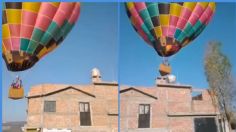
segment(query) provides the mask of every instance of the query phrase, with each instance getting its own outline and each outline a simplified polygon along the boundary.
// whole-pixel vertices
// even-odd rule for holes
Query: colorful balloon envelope
[[[76,2],[5,2],[3,3],[2,20],[2,45],[3,57],[6,63],[8,70],[13,71],[22,71],[30,68],[39,60],[45,55],[54,49],[63,41],[74,25],[77,20],[79,16],[80,10],[80,3]]]
[[[214,14],[215,8],[215,2],[181,2],[177,3],[173,2],[169,3],[149,2],[127,2],[126,5],[127,13],[134,28],[143,39],[156,50],[159,55],[166,57],[170,56],[178,52],[181,48],[185,46],[195,39],[203,30],[209,22]]]

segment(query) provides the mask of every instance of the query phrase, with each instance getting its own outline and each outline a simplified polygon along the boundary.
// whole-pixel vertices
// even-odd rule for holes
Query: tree
[[[232,72],[232,67],[230,61],[227,56],[222,53],[220,47],[221,49],[221,43],[217,42],[210,42],[208,45],[207,50],[205,56],[204,66],[205,72],[206,77],[210,87],[210,91],[212,92],[215,97],[213,99],[214,102],[218,107],[224,118],[226,118],[229,122],[235,119],[231,119],[233,111],[233,99],[235,92],[235,83],[233,79]]]

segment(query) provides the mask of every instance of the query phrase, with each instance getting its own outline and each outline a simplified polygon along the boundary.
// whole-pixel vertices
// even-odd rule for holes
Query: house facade
[[[196,89],[191,86],[168,82],[167,78],[161,77],[156,80],[156,86],[152,87],[145,87],[123,86],[120,87],[120,105],[118,106],[118,84],[115,82],[105,82],[101,80],[100,72],[95,68],[92,72],[92,83],[88,85],[75,85],[53,84],[43,84],[32,87],[27,96],[28,101],[27,116],[27,122],[22,130],[25,132],[118,132],[118,120],[120,119],[120,131],[123,132],[228,132],[226,122],[222,120],[219,111],[214,103],[210,92],[206,89]],[[118,114],[119,112],[121,118],[118,118]],[[121,111],[118,112],[118,108],[119,106]]]
[[[194,89],[193,87],[186,85],[182,85],[174,83],[170,83],[164,78],[158,78],[155,87],[144,87],[122,86],[120,92],[120,102],[121,106],[120,110],[121,132],[137,132],[141,131],[150,132],[218,132],[225,131],[224,125],[220,118],[220,114],[218,110],[215,106],[210,95],[211,93],[206,89]]]
[[[43,132],[95,132],[118,132],[118,84],[115,82],[102,82],[100,74],[96,68],[92,73],[92,84],[88,85],[71,85],[49,84],[44,84],[32,87],[27,96],[28,101],[27,118],[27,122],[24,127],[24,131],[30,132],[34,132],[38,131]]]

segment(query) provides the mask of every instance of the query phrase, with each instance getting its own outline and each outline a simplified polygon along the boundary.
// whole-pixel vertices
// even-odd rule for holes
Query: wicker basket
[[[11,99],[14,99],[15,100],[24,98],[24,88],[22,87],[16,88],[10,87],[9,91],[9,95],[7,96]]]
[[[159,71],[162,76],[163,76],[167,75],[171,73],[171,67],[167,65],[163,64],[160,64]]]

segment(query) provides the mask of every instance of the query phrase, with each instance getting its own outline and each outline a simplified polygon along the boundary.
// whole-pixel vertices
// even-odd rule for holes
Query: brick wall
[[[117,96],[118,98],[117,86],[113,85],[101,85],[97,86],[95,85],[83,86],[79,86],[78,90],[71,88],[42,97],[35,96],[39,93],[49,93],[53,91],[53,89],[59,90],[64,88],[67,86],[55,85],[42,85],[40,86],[33,87],[29,94],[37,97],[29,98],[28,99],[28,111],[27,122],[26,127],[49,128],[47,129],[56,128],[60,129],[65,128],[72,129],[73,132],[80,131],[87,131],[87,132],[96,130],[100,130],[106,132],[117,131],[118,117]],[[91,121],[92,125],[90,126],[80,126],[80,121],[79,102],[89,102],[90,104]],[[56,112],[51,113],[49,112],[43,112],[43,102],[47,100],[48,101],[56,101]],[[89,95],[83,92],[87,92],[91,95]],[[112,104],[115,106],[108,106]],[[92,95],[96,97],[90,96]]]
[[[120,111],[121,117],[121,131],[125,132],[128,131],[137,131],[141,130],[150,131],[159,131],[157,130],[176,132],[194,132],[194,125],[193,118],[203,116],[214,115],[218,114],[218,113],[213,104],[209,92],[206,90],[202,90],[202,100],[192,100],[192,87],[180,87],[170,86],[166,86],[156,87],[151,88],[137,87],[133,88],[143,92],[150,95],[157,97],[157,99],[154,99],[146,95],[131,89],[127,90],[131,87],[121,87],[121,107]],[[138,128],[138,119],[139,111],[138,113],[139,104],[151,104],[151,109],[150,128]]]

